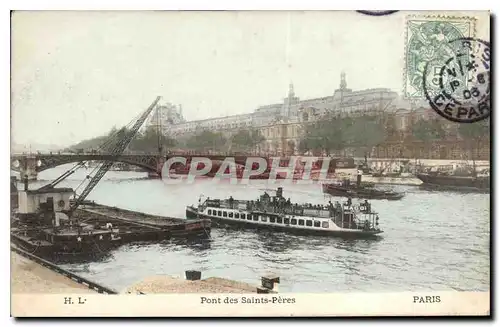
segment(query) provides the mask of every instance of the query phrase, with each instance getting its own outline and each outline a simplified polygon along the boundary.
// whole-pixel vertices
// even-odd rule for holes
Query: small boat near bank
[[[186,206],[186,215],[187,219],[199,219],[206,218],[211,219],[212,225],[221,227],[230,226],[238,226],[248,228],[277,230],[302,235],[320,235],[350,238],[372,238],[383,232],[379,227],[379,214],[371,210],[371,205],[367,201],[358,205],[352,205],[350,200],[342,204],[338,202],[334,204],[330,202],[327,206],[307,204],[293,204],[283,197],[283,189],[279,186],[274,197],[269,196],[266,191],[257,201],[236,200],[231,197],[227,199],[208,199],[196,206]]]
[[[377,199],[398,200],[404,197],[404,193],[382,190],[375,188],[373,184],[369,184],[367,185],[362,182],[362,171],[358,171],[357,179],[355,184],[351,183],[350,179],[344,179],[335,183],[322,184],[322,189],[324,193],[334,196],[346,197],[350,198]]]
[[[427,187],[449,189],[466,190],[489,191],[490,189],[490,176],[454,176],[435,174],[426,174],[422,173],[415,176],[423,182],[422,186]]]
[[[471,166],[468,162],[465,162],[458,164],[445,165],[429,168],[416,174],[417,178],[422,181],[421,186],[434,189],[457,190],[471,191],[490,192],[490,168],[477,169],[474,159]]]
[[[400,193],[391,191],[380,190],[373,188],[359,187],[353,186],[350,184],[336,185],[338,184],[322,184],[322,189],[324,193],[334,196],[344,197],[359,198],[374,200],[375,199],[398,200],[404,198],[404,193]]]

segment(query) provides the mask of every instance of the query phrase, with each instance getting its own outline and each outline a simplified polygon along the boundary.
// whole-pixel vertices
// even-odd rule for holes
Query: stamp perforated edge
[[[409,100],[425,100],[425,94],[420,98],[407,96],[407,69],[406,69],[408,57],[407,56],[408,39],[408,35],[409,21],[417,19],[421,20],[436,21],[470,21],[472,26],[471,31],[471,35],[467,37],[476,38],[477,30],[476,31],[477,21],[477,17],[467,16],[461,16],[439,15],[408,15],[405,17],[404,30],[405,28],[404,47],[404,60],[402,70],[402,95],[404,99]]]

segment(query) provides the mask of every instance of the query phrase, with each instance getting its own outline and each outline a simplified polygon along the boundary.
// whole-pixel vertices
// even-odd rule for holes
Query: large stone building
[[[346,74],[342,72],[339,88],[330,95],[324,97],[307,99],[301,99],[295,94],[294,85],[290,83],[288,93],[281,103],[260,106],[252,113],[213,118],[201,120],[185,121],[178,109],[174,106],[161,106],[157,110],[163,111],[167,108],[167,113],[155,114],[151,117],[161,117],[159,125],[153,118],[149,125],[162,126],[162,131],[172,137],[178,137],[194,135],[205,129],[222,132],[226,134],[230,134],[240,129],[249,128],[258,128],[266,139],[265,143],[258,146],[258,150],[268,153],[275,153],[296,152],[303,130],[303,123],[315,120],[329,112],[335,111],[340,113],[354,115],[369,112],[374,114],[380,111],[395,110],[400,100],[397,93],[385,88],[380,88],[357,91],[347,88]]]
[[[161,127],[163,133],[175,138],[188,137],[199,133],[204,130],[223,132],[227,137],[241,129],[255,128],[259,130],[265,139],[262,143],[258,145],[256,150],[263,154],[286,155],[296,154],[306,126],[330,113],[352,116],[363,115],[383,115],[390,116],[395,129],[395,135],[372,150],[371,157],[409,157],[416,156],[432,158],[457,158],[463,156],[462,146],[456,132],[457,124],[450,122],[443,122],[443,127],[447,130],[448,140],[434,141],[432,145],[413,140],[411,144],[402,142],[409,139],[408,134],[411,129],[412,124],[421,119],[435,118],[436,114],[425,101],[411,102],[400,97],[397,93],[386,88],[377,88],[355,91],[347,87],[346,74],[341,72],[339,87],[330,95],[318,98],[302,99],[296,95],[293,84],[290,83],[287,96],[283,98],[282,102],[260,106],[251,113],[212,118],[200,120],[186,121],[183,116],[181,107],[170,104],[159,106],[149,122],[149,126]],[[489,157],[489,144],[477,151],[481,158]]]

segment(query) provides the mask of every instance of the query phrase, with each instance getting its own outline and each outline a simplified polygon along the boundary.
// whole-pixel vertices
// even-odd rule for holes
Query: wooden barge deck
[[[187,219],[153,215],[115,207],[108,206],[91,202],[87,202],[78,209],[75,216],[81,221],[106,228],[110,228],[114,233],[117,243],[124,243],[138,241],[158,241],[167,240],[173,238],[210,238],[211,226],[211,221],[207,219],[185,220]]]

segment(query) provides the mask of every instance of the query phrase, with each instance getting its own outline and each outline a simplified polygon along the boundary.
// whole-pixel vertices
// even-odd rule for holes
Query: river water
[[[113,251],[110,256],[99,262],[64,264],[65,268],[111,288],[121,290],[152,275],[184,276],[185,269],[202,270],[202,277],[223,277],[255,284],[260,284],[260,276],[273,272],[281,277],[280,292],[335,292],[352,291],[377,292],[431,290],[488,291],[490,286],[490,194],[427,191],[415,186],[394,186],[395,190],[408,193],[400,201],[372,200],[372,209],[380,213],[380,226],[384,231],[380,240],[345,240],[325,237],[299,236],[259,231],[212,229],[212,240],[194,244],[174,243],[125,245]],[[145,179],[146,173],[128,172],[109,172],[88,197],[100,203],[154,214],[183,217],[186,204],[196,204],[201,194],[215,198],[232,196],[236,199],[254,200],[265,190],[275,189],[279,184],[270,184],[266,181],[254,181],[249,185],[233,185],[227,182],[198,181],[193,184],[168,185],[160,180]],[[323,195],[320,185],[289,185],[284,185],[284,196],[295,202],[326,203],[328,198]],[[60,175],[69,166],[61,166],[41,173],[33,187],[45,184]],[[81,170],[59,185],[76,188],[88,171]]]

